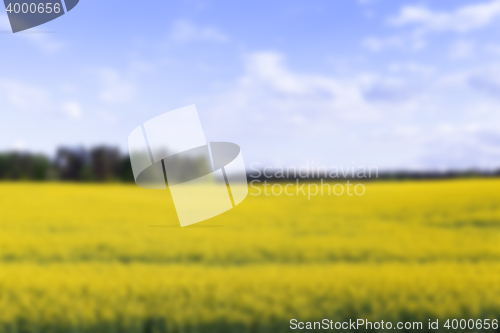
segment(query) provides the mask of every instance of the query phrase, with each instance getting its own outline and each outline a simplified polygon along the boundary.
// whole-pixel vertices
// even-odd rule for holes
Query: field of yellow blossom
[[[367,182],[364,196],[290,196],[256,195],[252,189],[247,199],[234,209],[222,215],[192,226],[180,229],[169,191],[146,190],[126,184],[0,183],[0,333],[93,332],[289,332],[292,318],[300,322],[329,320],[340,322],[359,319],[389,322],[422,322],[425,331],[429,321],[439,319],[440,331],[450,331],[442,326],[447,319],[500,319],[500,179],[468,179],[464,180],[405,182]]]

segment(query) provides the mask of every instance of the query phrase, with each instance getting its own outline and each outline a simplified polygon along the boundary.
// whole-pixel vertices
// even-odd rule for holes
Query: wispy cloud
[[[62,107],[62,111],[68,116],[73,119],[81,119],[83,115],[81,106],[78,102],[74,101],[71,101],[63,103]]]
[[[496,99],[500,99],[500,67],[493,67],[474,72],[467,76],[466,82],[469,86],[478,91]]]
[[[446,31],[458,33],[464,33],[487,27],[500,17],[500,0],[493,0],[493,1],[470,5],[463,6],[449,12],[443,11],[434,11],[422,5],[406,5],[402,7],[397,15],[387,18],[386,22],[389,26],[396,27],[410,27],[410,31],[400,31],[392,36],[382,37],[378,36],[366,38],[362,41],[362,46],[373,52],[376,52],[389,49],[410,50],[417,51],[427,47],[429,33],[444,32]],[[473,50],[473,46],[470,41],[460,40],[453,44],[449,54],[450,58],[456,59],[463,58],[470,56]]]
[[[117,116],[109,112],[99,109],[101,110],[97,110],[97,115],[101,120],[107,124],[113,125],[117,123],[118,123],[119,120]]]
[[[362,46],[373,52],[377,52],[389,49],[395,49],[412,51],[416,51],[421,49],[426,46],[426,42],[421,36],[415,35],[396,35],[398,36],[382,37],[373,37],[365,38],[362,42]]]
[[[346,121],[356,121],[363,123],[372,121],[384,112],[397,112],[407,107],[401,103],[406,102],[414,96],[417,90],[401,80],[387,78],[383,80],[377,76],[361,73],[351,78],[338,78],[327,75],[295,72],[287,66],[285,55],[275,52],[255,52],[245,56],[245,73],[235,81],[227,91],[214,97],[213,104],[217,105],[213,110],[214,120],[223,117],[237,121],[254,122],[263,126],[271,125],[276,122],[294,124],[304,129],[303,134],[318,135],[323,131],[330,134],[329,126],[337,126]],[[375,87],[381,87],[383,82],[385,91],[376,91]],[[387,102],[383,106],[380,102]]]
[[[484,48],[484,50],[488,53],[496,55],[500,55],[500,44],[496,43],[488,43]]]
[[[100,99],[104,102],[110,104],[122,104],[131,101],[135,96],[137,92],[137,87],[132,81],[127,79],[121,75],[116,71],[112,69],[105,69],[100,71],[100,76],[102,88],[100,95]]]
[[[33,85],[11,80],[4,79],[0,79],[0,104],[3,104],[3,108],[11,108],[18,111],[24,111],[41,112],[50,110],[52,104],[48,91],[42,88]]]
[[[390,78],[382,79],[384,78],[377,78],[366,84],[363,90],[363,95],[366,100],[373,102],[390,102],[392,103],[405,101],[415,96],[420,90],[418,86],[414,83],[410,83],[405,80]]]
[[[423,64],[412,62],[395,62],[388,65],[388,70],[393,73],[402,73],[415,74],[419,76],[427,77],[431,75],[436,71],[435,67]]]
[[[371,37],[367,38],[362,41],[362,45],[368,49],[374,52],[376,52],[389,48],[401,48],[404,44],[403,45],[403,40],[401,37],[397,36],[393,36],[391,37],[382,38],[376,37]]]
[[[227,89],[211,97],[203,103],[210,112],[207,126],[216,134],[220,129],[220,119],[224,119],[224,128],[239,129],[233,134],[240,140],[254,136],[254,129],[259,128],[260,142],[274,142],[286,136],[290,142],[282,142],[283,149],[295,149],[306,142],[330,142],[329,147],[334,145],[338,163],[366,160],[374,161],[382,166],[394,167],[399,163],[427,168],[448,167],[466,167],[476,165],[470,156],[482,161],[482,165],[492,165],[500,150],[500,142],[490,144],[488,149],[481,148],[478,139],[482,132],[495,133],[500,129],[489,125],[496,119],[500,121],[498,113],[498,101],[494,99],[484,99],[478,104],[478,92],[499,96],[500,84],[496,78],[496,73],[489,69],[482,71],[466,71],[447,76],[430,65],[408,62],[394,63],[373,73],[359,71],[347,77],[294,71],[288,64],[284,55],[276,52],[253,52],[244,57],[244,73],[235,81],[227,84]],[[334,143],[339,140],[356,149],[343,151],[341,146]],[[446,148],[457,153],[454,157],[444,158]],[[314,154],[314,147],[307,146],[309,150],[303,154]],[[475,124],[473,129],[463,124]],[[323,156],[324,152],[318,151],[316,156]]]
[[[17,33],[16,36],[20,36],[34,45],[44,53],[50,55],[55,53],[61,50],[65,47],[65,44],[55,38],[52,33]]]
[[[455,59],[461,59],[468,58],[472,56],[473,56],[475,49],[475,44],[473,41],[467,40],[459,40],[452,43],[452,45],[449,54],[450,58]]]
[[[389,24],[395,26],[414,26],[419,29],[422,33],[428,32],[447,31],[459,32],[461,33],[483,28],[487,26],[500,16],[500,0],[492,1],[460,7],[453,11],[447,12],[434,11],[423,6],[416,6],[408,5],[403,7],[397,16],[393,17],[388,20]]]
[[[214,27],[202,27],[197,25],[191,21],[186,19],[179,19],[174,22],[170,34],[170,38],[175,41],[180,42],[203,41],[221,42],[225,42],[229,40],[228,36]]]
[[[25,151],[27,147],[26,143],[22,140],[17,140],[13,143],[13,147],[14,151],[21,152]]]

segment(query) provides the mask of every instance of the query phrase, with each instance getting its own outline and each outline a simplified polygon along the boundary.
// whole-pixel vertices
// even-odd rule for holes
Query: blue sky
[[[259,162],[263,165],[304,165],[308,162],[328,166],[376,165],[381,169],[435,169],[494,168],[500,165],[500,0],[468,1],[422,1],[412,2],[383,0],[291,1],[214,2],[208,1],[151,1],[147,2],[82,0],[75,9],[58,19],[24,33],[10,34],[5,12],[0,13],[0,112],[1,118],[0,149],[38,151],[52,154],[59,145],[90,147],[104,143],[126,149],[128,134],[138,125],[164,112],[195,103],[208,140],[236,142],[241,146],[246,163]]]

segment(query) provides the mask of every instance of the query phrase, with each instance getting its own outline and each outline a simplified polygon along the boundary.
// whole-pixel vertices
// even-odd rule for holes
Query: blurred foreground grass
[[[453,181],[382,183],[367,183],[365,196],[317,196],[308,201],[307,196],[250,196],[235,209],[213,219],[185,228],[179,228],[173,205],[167,191],[144,190],[132,185],[101,185],[0,183],[0,332],[287,332],[292,318],[304,321],[327,318],[340,321],[361,318],[379,321],[420,320],[440,318],[492,319],[500,316],[500,180],[461,180]]]

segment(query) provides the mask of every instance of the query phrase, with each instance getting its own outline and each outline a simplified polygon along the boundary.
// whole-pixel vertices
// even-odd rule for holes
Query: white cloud
[[[223,33],[217,29],[213,27],[200,27],[196,25],[192,22],[188,20],[183,19],[179,19],[174,22],[170,34],[170,38],[175,41],[179,42],[202,41],[225,42],[229,40],[228,36]]]
[[[426,46],[426,42],[423,37],[417,34],[412,34],[410,35],[404,35],[385,37],[373,37],[365,38],[362,42],[362,46],[373,52],[377,52],[388,49],[396,49],[414,51],[420,50]]]
[[[113,125],[117,123],[119,119],[114,115],[104,110],[97,110],[97,116],[105,123]]]
[[[366,100],[373,102],[388,102],[392,103],[397,102],[404,102],[414,97],[421,89],[413,83],[409,83],[405,80],[396,78],[379,78],[375,77],[364,84],[363,91],[363,95]]]
[[[465,81],[469,86],[476,90],[480,92],[496,99],[500,99],[500,67],[493,66],[485,69],[476,71],[466,76]]]
[[[74,101],[70,101],[65,103],[62,105],[62,111],[68,116],[74,119],[78,119],[82,118],[83,113],[80,104]]]
[[[13,147],[14,151],[18,152],[22,152],[26,150],[27,146],[25,142],[22,140],[18,140],[14,142]]]
[[[0,79],[0,106],[2,103],[4,108],[9,106],[19,111],[23,111],[42,112],[50,109],[51,105],[50,98],[48,92],[44,89],[31,85],[12,80]]]
[[[21,36],[33,44],[37,47],[44,53],[49,54],[53,54],[59,51],[64,48],[64,43],[57,40],[52,36],[54,34],[50,33],[40,32],[33,31],[31,32],[23,33],[21,32],[16,34]]]
[[[395,16],[387,19],[387,23],[391,26],[396,27],[409,26],[413,28],[410,32],[407,31],[394,36],[384,37],[370,37],[363,40],[361,45],[373,52],[389,49],[411,50],[416,51],[423,49],[427,44],[427,35],[431,32],[442,32],[449,31],[459,33],[464,33],[483,28],[493,23],[496,19],[500,17],[500,0],[493,0],[493,1],[471,5],[462,6],[453,11],[447,12],[434,11],[422,5],[407,5],[402,7],[399,13]],[[452,47],[449,54],[450,57],[455,59],[464,58],[472,55],[474,45],[468,41],[458,41]]]
[[[295,161],[293,156],[322,163],[349,164],[353,161],[362,164],[377,165],[381,168],[396,168],[414,165],[422,168],[484,166],[491,166],[499,160],[500,140],[481,146],[482,133],[498,133],[500,139],[500,129],[489,125],[496,122],[500,123],[497,99],[480,99],[477,90],[493,95],[500,91],[500,84],[493,73],[486,79],[471,83],[472,71],[466,71],[445,76],[429,65],[413,63],[394,63],[382,73],[361,73],[340,77],[321,74],[301,73],[290,69],[283,54],[273,52],[257,52],[246,55],[244,71],[234,82],[228,82],[225,89],[197,103],[211,115],[203,120],[212,139],[230,139],[240,143],[254,161],[261,154],[281,158],[278,153],[285,150],[291,164],[304,163],[303,160]],[[454,156],[446,157],[447,148],[454,152]],[[224,133],[223,137],[217,138],[218,133]],[[475,124],[474,131],[468,124]],[[453,129],[446,133],[445,128]]]
[[[450,58],[455,59],[462,59],[471,57],[474,53],[475,49],[475,44],[473,41],[463,40],[458,40],[452,44],[449,54]]]
[[[240,79],[240,83],[245,86],[254,88],[260,86],[270,89],[275,92],[283,95],[304,96],[312,96],[321,95],[330,97],[335,95],[341,88],[336,81],[324,76],[314,75],[298,75],[289,71],[285,66],[284,56],[274,52],[258,52],[248,56],[246,60],[246,65],[247,75]]]
[[[404,45],[403,42],[402,38],[393,36],[393,37],[382,38],[372,37],[367,38],[362,41],[362,46],[363,46],[371,51],[376,52],[389,48],[400,48]]]
[[[348,123],[356,127],[381,118],[385,114],[396,116],[416,111],[417,89],[400,79],[381,78],[377,75],[363,74],[349,78],[338,78],[320,74],[298,73],[289,69],[282,54],[274,52],[257,52],[245,56],[245,72],[223,92],[209,98],[208,102],[211,112],[214,126],[219,126],[219,119],[223,118],[227,121],[240,124],[228,127],[235,128],[246,128],[251,132],[256,125],[262,133],[275,133],[270,135],[284,135],[289,130],[288,126],[295,128],[294,137],[328,137],[337,136],[344,131],[343,126]],[[375,87],[384,87],[383,91]],[[237,135],[243,135],[241,129]],[[254,126],[247,126],[252,122]]]
[[[459,126],[449,123],[445,123],[435,127],[426,133],[427,137],[423,145],[426,149],[419,159],[419,164],[424,168],[443,169],[441,170],[479,168],[492,170],[498,168],[498,161],[500,157],[500,127],[482,124],[463,125]]]
[[[135,84],[129,80],[122,77],[117,71],[110,69],[103,69],[100,74],[102,87],[100,95],[101,100],[109,104],[120,104],[128,102],[132,100],[135,96],[137,92],[137,88]]]
[[[490,43],[485,46],[485,51],[488,53],[495,55],[500,55],[500,44],[492,43]]]
[[[395,73],[403,73],[416,74],[422,76],[427,77],[435,73],[435,68],[431,66],[426,65],[413,62],[397,62],[391,63],[388,67],[388,71]]]
[[[396,26],[412,25],[418,28],[421,33],[436,31],[450,31],[462,33],[482,28],[490,24],[500,16],[500,0],[495,0],[488,2],[463,6],[451,12],[443,12],[433,11],[423,6],[415,6],[411,5],[403,7],[398,15],[388,20],[389,24]]]

